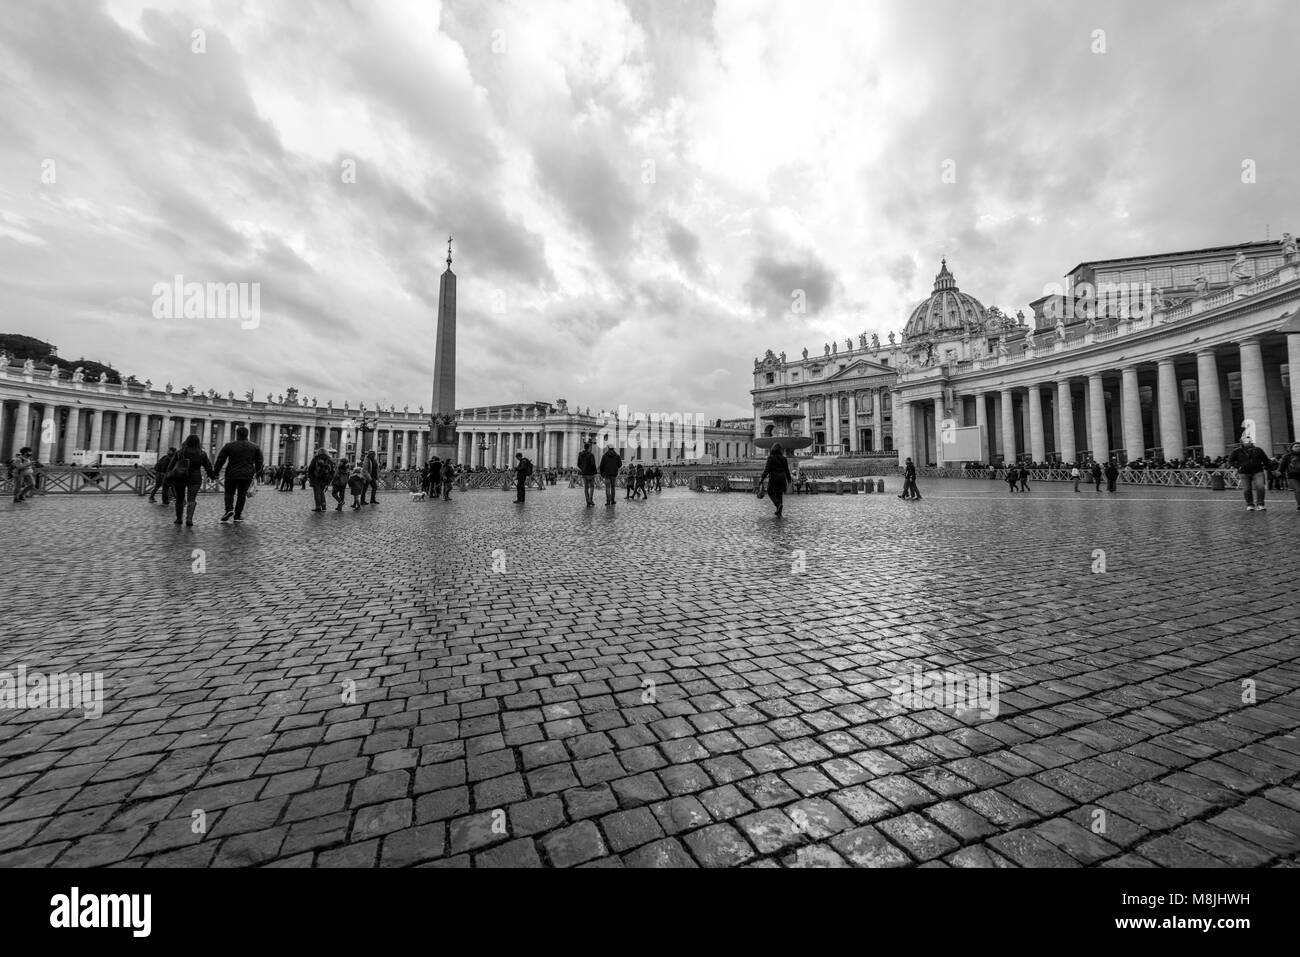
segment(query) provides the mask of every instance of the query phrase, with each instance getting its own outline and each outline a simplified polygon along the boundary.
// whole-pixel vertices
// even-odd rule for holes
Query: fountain
[[[767,451],[775,444],[780,444],[786,453],[808,448],[813,444],[813,437],[796,435],[792,428],[792,421],[804,419],[804,412],[797,406],[790,406],[777,406],[760,414],[760,418],[772,422],[772,433],[755,439],[753,444],[760,449]]]

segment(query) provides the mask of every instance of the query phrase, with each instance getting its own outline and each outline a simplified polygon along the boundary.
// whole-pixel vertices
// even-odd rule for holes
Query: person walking
[[[589,508],[594,507],[594,495],[595,481],[598,469],[594,454],[592,450],[592,441],[586,441],[577,459],[577,469],[582,479],[585,502],[585,506]]]
[[[1116,493],[1116,485],[1119,475],[1119,470],[1115,462],[1112,460],[1107,463],[1105,470],[1105,475],[1107,482],[1107,489],[1108,493]]]
[[[1291,445],[1289,450],[1280,460],[1278,472],[1289,484],[1291,489],[1294,493],[1297,505],[1297,510],[1300,510],[1300,441]]]
[[[605,501],[606,507],[614,507],[616,503],[616,483],[619,472],[622,466],[621,458],[611,445],[607,444],[598,467],[598,471],[605,489]]]
[[[13,499],[14,503],[21,503],[28,497],[36,492],[36,484],[34,475],[35,465],[32,449],[28,447],[22,447],[10,463],[10,469],[13,483],[14,493]]]
[[[336,466],[331,482],[331,495],[337,504],[335,510],[342,512],[350,472],[349,461],[343,458]]]
[[[916,484],[916,469],[912,459],[910,457],[905,460],[904,473],[904,481],[903,492],[899,497],[905,499],[921,500],[921,496]]]
[[[369,504],[377,504],[376,494],[378,486],[379,467],[374,449],[365,452],[362,465],[365,481],[365,487],[362,494],[362,504],[365,504],[365,491],[369,490],[370,496]]]
[[[646,484],[646,471],[642,465],[638,463],[635,468],[634,477],[634,485],[633,498],[636,499],[648,500],[648,494]]]
[[[534,474],[534,467],[530,460],[520,452],[515,453],[516,464],[514,470],[515,475],[516,503],[524,503],[526,498],[526,486],[528,478]]]
[[[185,440],[175,456],[168,474],[175,497],[175,525],[181,525],[183,512],[185,526],[192,526],[197,503],[197,496],[205,472],[212,481],[217,477],[206,451],[202,450],[200,436],[191,433]]]
[[[1103,476],[1103,469],[1099,462],[1094,460],[1091,466],[1090,473],[1097,493],[1101,493],[1101,484]]]
[[[1030,491],[1028,481],[1030,473],[1028,467],[1021,465],[1019,469],[1018,477],[1019,481],[1019,491],[1027,493]]]
[[[1268,455],[1254,443],[1253,439],[1248,436],[1243,436],[1239,447],[1233,451],[1228,460],[1228,464],[1237,469],[1243,490],[1247,509],[1251,511],[1265,511],[1266,480],[1265,476],[1269,463]]]
[[[1074,484],[1074,492],[1079,494],[1082,474],[1076,463],[1071,469],[1070,476]]]
[[[152,504],[156,503],[156,495],[161,488],[163,496],[163,508],[170,503],[170,492],[171,486],[166,477],[174,460],[177,451],[176,447],[169,447],[166,453],[157,460],[154,468],[155,484],[149,495],[149,502]]]
[[[1006,470],[1005,479],[1008,482],[1010,493],[1016,493],[1019,479],[1019,469],[1015,466],[1011,466]]]
[[[248,491],[258,470],[262,467],[262,456],[260,448],[248,440],[249,429],[241,425],[235,429],[236,438],[223,446],[212,469],[213,474],[220,474],[225,468],[224,489],[224,513],[221,519],[223,523],[233,518],[236,523],[241,522]]]
[[[775,516],[782,517],[784,493],[792,479],[788,463],[785,459],[782,446],[777,442],[772,447],[763,472],[760,478],[760,487],[766,482],[766,491],[775,507]]]
[[[365,502],[365,497],[368,486],[368,474],[364,466],[364,457],[352,470],[347,479],[347,488],[353,499],[351,506],[354,510],[359,510]]]
[[[335,470],[333,460],[325,449],[317,449],[308,467],[307,471],[313,494],[313,512],[323,512],[327,510],[325,490],[333,480]]]
[[[442,462],[440,456],[435,456],[430,460],[429,467],[429,489],[426,497],[431,500],[437,500],[440,498],[442,486]]]
[[[440,482],[443,501],[450,501],[450,493],[453,487],[457,472],[457,468],[453,460],[449,458],[443,461],[440,476]]]

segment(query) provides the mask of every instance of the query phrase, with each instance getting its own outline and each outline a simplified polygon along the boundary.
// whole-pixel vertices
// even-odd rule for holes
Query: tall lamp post
[[[286,428],[282,428],[279,437],[279,445],[281,456],[281,464],[293,464],[293,453],[301,437],[301,426],[292,426]]]

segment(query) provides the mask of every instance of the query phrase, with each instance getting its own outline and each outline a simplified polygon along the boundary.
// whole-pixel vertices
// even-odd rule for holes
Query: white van
[[[136,452],[98,451],[78,450],[73,452],[72,461],[74,465],[84,467],[127,467],[138,466],[152,468],[156,463],[159,454],[155,451]]]

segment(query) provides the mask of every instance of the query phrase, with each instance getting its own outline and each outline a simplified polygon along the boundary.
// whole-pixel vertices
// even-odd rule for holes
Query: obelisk
[[[436,329],[431,424],[431,446],[427,454],[445,460],[449,458],[456,462],[458,455],[455,415],[456,353],[456,277],[451,268],[452,259],[451,250],[452,238],[448,236],[447,267],[440,279],[439,303]]]

